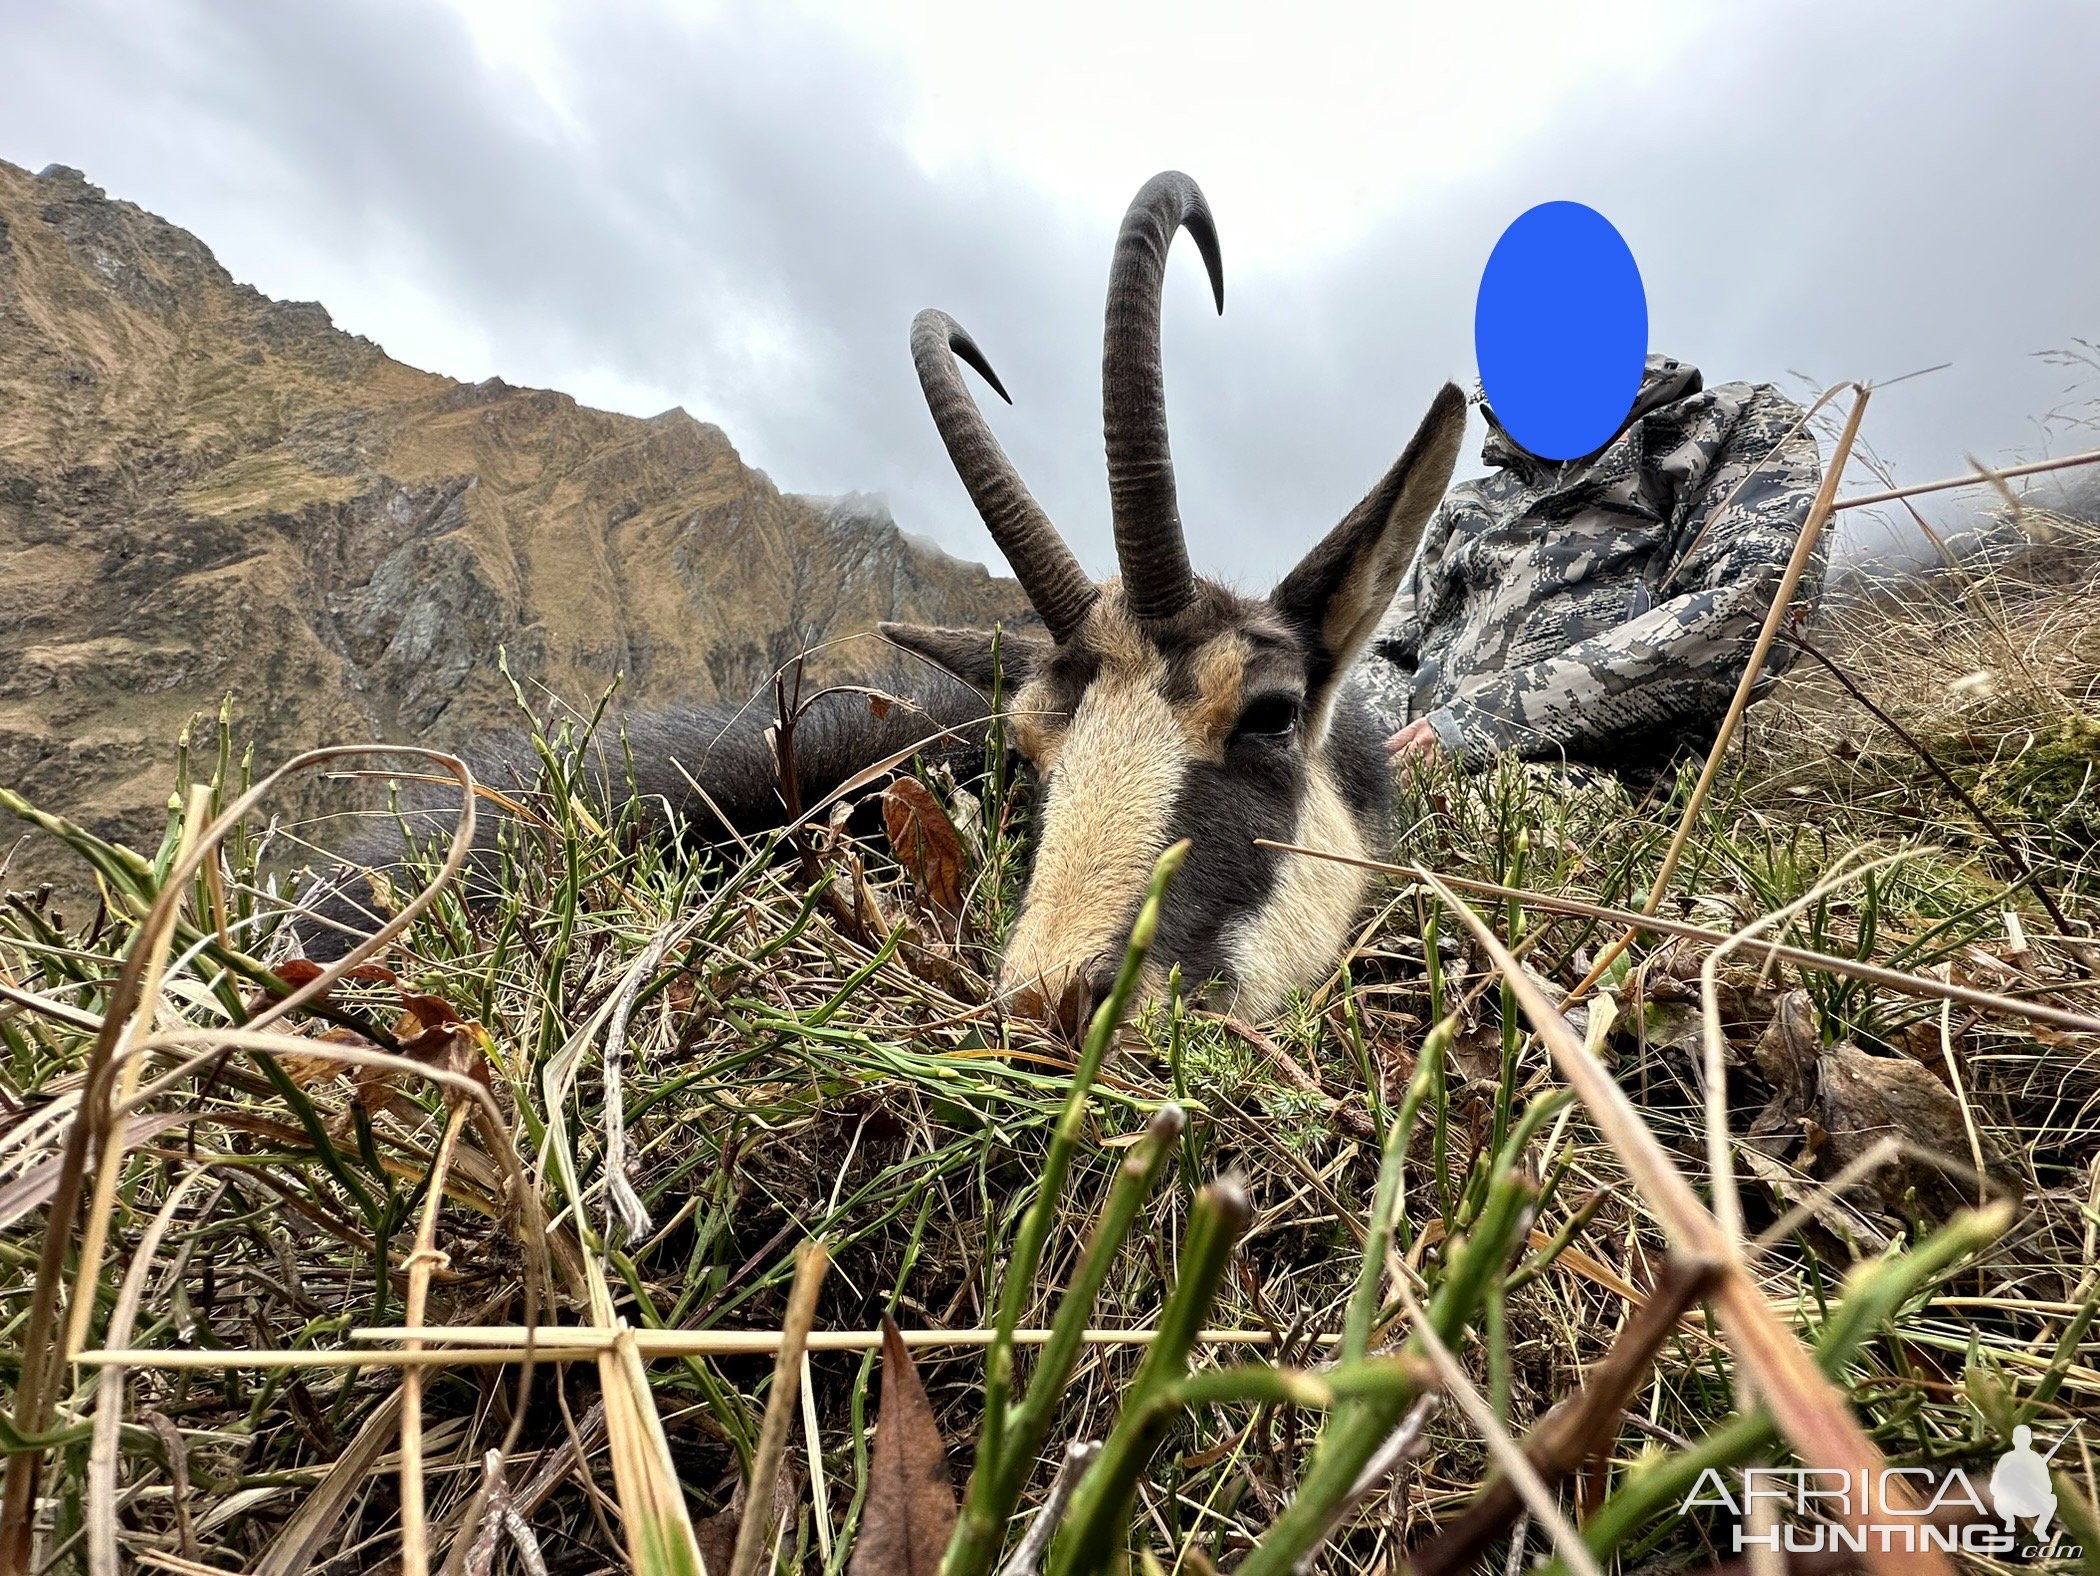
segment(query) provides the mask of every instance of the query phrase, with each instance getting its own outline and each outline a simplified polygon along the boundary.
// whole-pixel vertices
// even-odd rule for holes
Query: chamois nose
[[[1113,983],[1113,970],[1101,959],[1089,959],[1077,965],[1050,969],[1003,989],[1000,995],[1007,1015],[1043,1023],[1062,1038],[1076,1041],[1084,1035],[1097,1004],[1106,997]]]

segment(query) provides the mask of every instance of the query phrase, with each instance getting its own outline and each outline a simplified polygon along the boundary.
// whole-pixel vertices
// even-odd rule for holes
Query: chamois
[[[997,992],[1007,1011],[1077,1025],[1117,965],[1149,870],[1161,850],[1185,836],[1193,847],[1167,898],[1152,958],[1157,982],[1175,964],[1192,986],[1212,981],[1241,1014],[1262,1014],[1333,967],[1347,943],[1371,878],[1361,870],[1257,847],[1256,838],[1293,841],[1365,857],[1385,845],[1391,792],[1377,727],[1347,678],[1393,597],[1454,467],[1465,423],[1465,398],[1448,383],[1386,476],[1263,598],[1249,598],[1192,573],[1176,499],[1160,355],[1160,309],[1168,247],[1184,228],[1198,247],[1222,313],[1222,263],[1212,214],[1191,178],[1171,171],[1147,181],[1127,211],[1115,246],[1107,296],[1103,364],[1104,423],[1118,576],[1097,584],[1086,574],[1003,452],[963,381],[959,359],[1007,398],[986,356],[955,321],[931,309],[914,320],[910,347],[935,426],[971,498],[1042,622],[1042,634],[884,623],[883,636],[933,666],[906,707],[878,717],[851,696],[818,707],[796,727],[797,784],[806,805],[921,738],[962,771],[982,757],[985,699],[999,679],[1008,747],[1037,782],[1033,861],[1020,910],[998,965]],[[624,720],[634,790],[692,837],[779,823],[782,804],[763,717],[695,707]],[[340,950],[343,920],[359,918],[340,888],[303,927],[309,949]],[[600,781],[630,792],[625,766]]]

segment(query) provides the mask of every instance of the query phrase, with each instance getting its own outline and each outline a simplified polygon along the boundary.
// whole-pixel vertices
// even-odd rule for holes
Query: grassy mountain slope
[[[585,704],[619,674],[636,703],[750,695],[793,653],[897,617],[976,623],[1017,616],[1025,605],[1011,582],[908,542],[878,506],[788,496],[741,460],[724,433],[676,409],[646,420],[587,409],[561,393],[458,381],[402,365],[369,341],[337,330],[319,304],[276,302],[233,280],[198,239],[56,166],[36,176],[0,162],[0,781],[112,835],[150,839],[164,812],[168,744],[187,718],[231,695],[265,762],[312,744],[375,737],[454,743],[515,720],[498,650],[522,680]],[[858,639],[816,656],[817,674],[884,663],[881,648]],[[54,851],[22,850],[6,882],[62,872]]]

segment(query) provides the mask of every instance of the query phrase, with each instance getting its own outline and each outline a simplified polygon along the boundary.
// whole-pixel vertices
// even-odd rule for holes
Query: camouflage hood
[[[1667,356],[1653,354],[1647,357],[1641,385],[1626,419],[1613,434],[1613,443],[1626,433],[1627,428],[1665,406],[1702,391],[1705,382],[1699,368]],[[1497,468],[1518,468],[1528,471],[1551,472],[1573,462],[1558,462],[1542,459],[1519,446],[1506,432],[1490,405],[1483,401],[1480,407],[1489,429],[1480,454],[1484,463]]]

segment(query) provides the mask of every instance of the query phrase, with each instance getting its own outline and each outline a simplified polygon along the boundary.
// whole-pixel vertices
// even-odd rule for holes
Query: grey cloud
[[[929,173],[907,151],[904,72],[785,9],[731,9],[702,25],[617,5],[580,9],[559,40],[570,127],[481,61],[460,24],[444,12],[408,5],[172,4],[16,12],[0,29],[22,90],[0,105],[0,157],[74,162],[107,187],[194,229],[267,290],[304,297],[300,257],[412,281],[493,347],[495,365],[437,370],[548,383],[598,376],[686,403],[791,489],[885,493],[903,523],[970,557],[991,553],[924,419],[903,347],[913,311],[940,304],[977,332],[1020,404],[993,417],[1015,458],[1090,565],[1109,563],[1098,410],[1099,303],[1112,232],[989,167]],[[1498,175],[1371,225],[1347,250],[1258,271],[1233,268],[1234,215],[1222,212],[1230,310],[1212,318],[1192,258],[1178,262],[1167,314],[1169,396],[1185,506],[1205,564],[1256,583],[1273,577],[1383,469],[1443,376],[1469,377],[1472,284],[1501,224],[1532,202],[1566,195],[1593,202],[1626,230],[1648,279],[1655,342],[1722,377],[1887,376],[1951,358],[1957,369],[1881,395],[1869,429],[1879,450],[1912,477],[2027,443],[2065,378],[2024,355],[2100,329],[2090,278],[2100,224],[2083,198],[2096,141],[2086,62],[2100,57],[2100,11],[2069,1],[2020,8],[2017,52],[1998,11],[1938,12],[1929,31],[1907,7],[1752,7],[1639,96],[1578,107]],[[1130,186],[1173,156],[1133,147]],[[1493,114],[1493,60],[1479,59],[1482,112]],[[333,300],[344,327],[389,339]]]
[[[1652,343],[1701,365],[1711,377],[1768,379],[1797,394],[1850,377],[1882,380],[1945,361],[1951,369],[1879,393],[1864,432],[1874,451],[1911,481],[1961,471],[1965,454],[2033,453],[2045,438],[2035,420],[2063,398],[2067,377],[2032,354],[2100,330],[2100,293],[2093,284],[2100,220],[2081,198],[2100,140],[2087,63],[2100,56],[2100,10],[2061,5],[2020,7],[2018,37],[1979,11],[1958,27],[1950,7],[1935,10],[1933,27],[1876,7],[1744,8],[1708,51],[1634,101],[1599,103],[1567,115],[1549,142],[1492,179],[1373,229],[1345,256],[1314,265],[1286,288],[1242,288],[1234,307],[1251,344],[1191,346],[1172,362],[1173,391],[1231,380],[1240,397],[1196,409],[1182,396],[1176,433],[1206,441],[1184,488],[1219,513],[1240,506],[1256,518],[1288,518],[1295,498],[1314,492],[1319,520],[1386,459],[1429,379],[1448,369],[1471,374],[1470,311],[1477,271],[1507,220],[1535,202],[1572,195],[1611,215],[1630,239],[1649,288]],[[2056,435],[2054,448],[2100,447],[2100,431]],[[1282,457],[1263,452],[1264,431],[1289,440]],[[1311,323],[1300,344],[1289,344],[1291,322]]]

